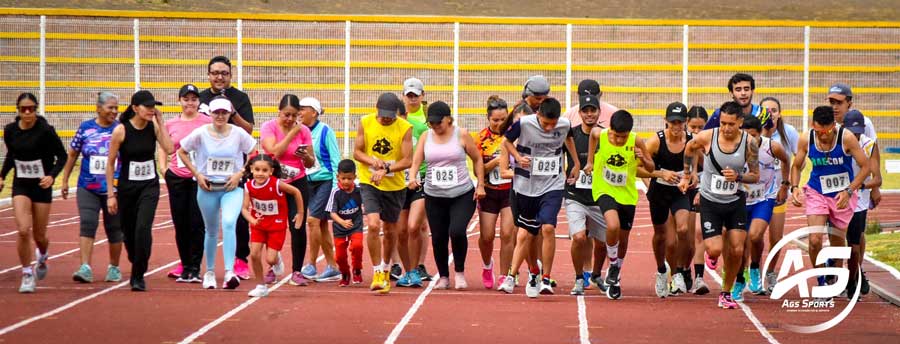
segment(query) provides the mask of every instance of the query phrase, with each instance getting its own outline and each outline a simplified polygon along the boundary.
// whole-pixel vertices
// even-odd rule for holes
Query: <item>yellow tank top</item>
[[[385,126],[379,123],[375,113],[362,117],[361,122],[364,132],[366,145],[365,150],[366,154],[386,162],[393,163],[403,158],[401,148],[404,135],[413,126],[407,121],[398,117],[391,125]],[[396,171],[387,174],[377,186],[371,183],[372,171],[370,166],[357,162],[359,183],[370,185],[382,191],[398,191],[406,188],[404,173]]]
[[[598,200],[601,195],[608,195],[614,198],[617,203],[624,205],[637,205],[638,195],[635,182],[636,176],[637,161],[634,152],[636,134],[631,132],[627,141],[624,146],[615,146],[608,141],[608,129],[604,129],[601,133],[599,140],[598,149],[594,156],[592,191],[594,200]]]

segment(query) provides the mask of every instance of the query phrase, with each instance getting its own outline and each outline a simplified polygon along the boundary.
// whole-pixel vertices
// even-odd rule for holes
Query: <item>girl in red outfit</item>
[[[296,188],[279,180],[282,175],[281,165],[269,155],[259,154],[250,159],[245,168],[244,174],[247,179],[242,210],[242,215],[249,222],[251,235],[250,234],[251,261],[256,279],[262,282],[247,294],[251,297],[262,297],[268,295],[268,289],[266,284],[274,282],[277,275],[283,274],[284,267],[280,254],[285,240],[288,223],[288,208],[286,194],[294,197],[299,207],[303,208],[303,202],[300,191]],[[263,245],[266,245],[266,261],[270,267],[264,278],[262,270],[262,255]],[[304,219],[302,215],[298,214],[292,219],[298,228]]]

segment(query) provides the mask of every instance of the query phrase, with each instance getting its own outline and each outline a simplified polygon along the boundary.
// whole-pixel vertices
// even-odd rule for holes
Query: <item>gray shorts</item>
[[[122,243],[124,236],[120,226],[120,214],[112,215],[107,212],[107,195],[99,195],[89,191],[84,188],[78,187],[76,193],[76,202],[78,207],[80,218],[80,236],[94,239],[98,229],[100,212],[103,212],[104,227],[109,243]]]
[[[360,184],[360,188],[363,204],[363,209],[365,215],[376,213],[380,215],[382,221],[390,223],[394,223],[398,222],[400,213],[404,203],[407,192],[406,188],[396,191],[383,191],[378,189],[373,186],[366,184]]]
[[[570,238],[576,234],[585,230],[589,231],[587,236],[601,241],[606,243],[606,223],[601,210],[599,206],[587,206],[579,202],[568,199],[564,199]]]

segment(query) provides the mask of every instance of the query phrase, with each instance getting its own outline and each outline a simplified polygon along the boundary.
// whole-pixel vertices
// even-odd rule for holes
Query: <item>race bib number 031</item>
[[[576,181],[575,187],[578,189],[588,189],[588,190],[592,188],[592,175],[585,174],[584,171],[580,171],[579,174],[578,178]]]
[[[21,178],[43,178],[45,175],[42,164],[41,160],[25,161],[15,160],[16,172],[16,177]]]
[[[268,216],[273,216],[279,214],[278,204],[276,200],[264,200],[252,199],[253,207],[256,212],[261,215]]]
[[[560,170],[560,159],[556,157],[534,157],[532,161],[532,174],[539,176],[550,176],[559,174]]]
[[[849,186],[850,182],[849,174],[845,171],[844,173],[828,175],[819,177],[822,191],[822,194],[827,194],[842,191]]]
[[[152,160],[141,162],[131,161],[129,165],[129,180],[136,181],[152,180],[152,179],[156,178],[156,173],[153,159]]]

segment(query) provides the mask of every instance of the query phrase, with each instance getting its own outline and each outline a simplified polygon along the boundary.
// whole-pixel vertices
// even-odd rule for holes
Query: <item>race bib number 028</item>
[[[556,157],[534,157],[532,161],[532,174],[539,176],[548,176],[557,175],[560,171],[560,159]]]
[[[609,185],[616,186],[626,186],[627,176],[626,172],[620,172],[612,170],[604,166],[603,171],[603,176],[606,181]]]

